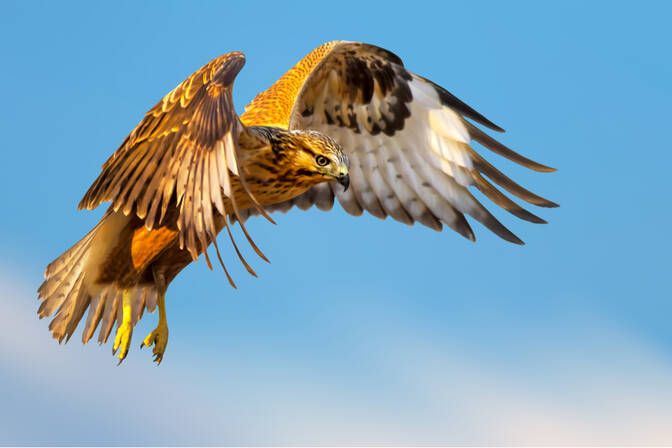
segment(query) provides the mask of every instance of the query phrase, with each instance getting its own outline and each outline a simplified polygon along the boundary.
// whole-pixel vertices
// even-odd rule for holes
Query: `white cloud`
[[[291,353],[267,353],[262,357],[211,359],[203,352],[173,343],[171,355],[181,360],[155,369],[148,354],[135,357],[117,369],[106,346],[70,344],[61,347],[49,338],[45,321],[37,321],[31,283],[6,270],[0,276],[0,358],[0,392],[7,398],[0,406],[0,443],[32,443],[287,444],[654,444],[672,443],[672,367],[669,361],[622,328],[591,318],[578,330],[592,349],[586,350],[557,341],[547,347],[546,357],[530,356],[498,363],[458,342],[435,344],[431,328],[425,328],[406,315],[379,325],[372,319],[361,318],[336,317],[324,327],[340,325],[354,364],[346,370],[355,374],[341,378],[342,372],[328,371]]]

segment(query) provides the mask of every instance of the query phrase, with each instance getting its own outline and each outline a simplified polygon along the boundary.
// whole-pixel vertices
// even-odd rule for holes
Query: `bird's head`
[[[331,138],[319,132],[310,130],[295,130],[288,133],[289,140],[288,145],[294,150],[285,152],[292,159],[291,164],[297,181],[301,183],[316,184],[325,181],[335,180],[347,190],[350,180],[348,171],[349,161],[347,156],[340,145]]]

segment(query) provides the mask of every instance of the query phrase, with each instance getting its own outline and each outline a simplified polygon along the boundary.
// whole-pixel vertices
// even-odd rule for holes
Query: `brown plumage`
[[[407,70],[398,56],[379,47],[355,42],[333,41],[316,48],[251,103],[239,118],[234,111],[232,97],[233,80],[244,65],[244,54],[235,51],[216,58],[193,74],[156,104],[103,166],[102,171],[81,201],[80,208],[92,209],[107,201],[112,204],[99,224],[83,239],[46,268],[46,280],[39,289],[41,318],[57,313],[49,328],[59,341],[69,339],[88,308],[89,312],[82,337],[86,343],[100,326],[99,341],[104,343],[117,323],[114,349],[121,348],[119,359],[126,357],[133,327],[145,311],[160,307],[160,325],[143,343],[155,346],[156,361],[161,361],[167,337],[163,296],[172,279],[202,253],[212,269],[207,247],[212,244],[232,286],[215,236],[225,228],[242,263],[252,275],[256,275],[241,253],[229,227],[236,222],[257,254],[266,259],[243,226],[249,216],[278,210],[286,211],[292,207],[330,209],[336,197],[347,212],[358,216],[365,210],[381,219],[388,216],[410,225],[416,221],[440,231],[444,223],[472,241],[475,236],[464,214],[468,214],[506,240],[522,244],[521,240],[505,227],[472,196],[467,187],[475,186],[496,204],[524,220],[541,224],[545,221],[519,206],[496,188],[484,176],[522,200],[547,208],[557,205],[527,190],[496,169],[469,145],[471,139],[521,165],[537,171],[553,171],[510,150],[470,123],[467,118],[499,132],[503,130],[441,87]]]

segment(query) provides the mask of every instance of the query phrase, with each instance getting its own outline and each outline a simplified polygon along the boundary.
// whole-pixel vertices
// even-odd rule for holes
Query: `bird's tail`
[[[82,343],[88,342],[98,326],[102,322],[98,340],[101,344],[106,342],[115,324],[120,325],[122,318],[122,289],[114,283],[98,283],[101,264],[117,242],[117,236],[121,228],[126,225],[128,218],[120,213],[108,213],[85,237],[47,266],[45,273],[45,280],[38,290],[38,297],[42,302],[38,310],[40,318],[48,317],[55,313],[54,317],[49,326],[52,336],[60,342],[69,340],[87,309],[89,310],[82,336]],[[145,308],[150,312],[154,311],[157,301],[157,291],[153,284],[136,285],[132,289],[132,326],[141,318]]]

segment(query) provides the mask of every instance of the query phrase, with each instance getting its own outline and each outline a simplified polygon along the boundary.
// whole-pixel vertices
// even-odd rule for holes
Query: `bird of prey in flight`
[[[499,132],[503,130],[437,84],[406,69],[398,56],[384,49],[360,42],[332,41],[315,48],[269,88],[256,96],[239,117],[233,108],[232,83],[246,61],[242,52],[231,52],[214,59],[186,79],[150,109],[107,162],[79,205],[90,210],[105,202],[112,203],[101,220],[83,239],[47,266],[40,293],[39,317],[55,315],[48,328],[59,343],[70,338],[88,309],[82,339],[85,344],[99,327],[98,342],[105,343],[116,325],[113,349],[121,363],[128,353],[133,328],[145,312],[159,309],[159,326],[144,339],[141,346],[152,346],[156,362],[161,363],[168,339],[165,298],[167,286],[183,268],[202,255],[212,270],[208,247],[212,245],[231,285],[236,286],[227,271],[215,236],[225,228],[235,253],[251,275],[256,275],[239,250],[230,228],[237,223],[252,249],[268,262],[243,225],[250,216],[261,215],[273,223],[270,213],[293,208],[331,210],[336,198],[346,212],[358,216],[365,211],[379,218],[391,217],[411,226],[415,221],[438,231],[445,225],[472,241],[475,236],[465,216],[469,215],[505,240],[522,245],[522,241],[506,228],[471,194],[470,186],[480,190],[488,199],[519,218],[536,223],[546,222],[509,199],[496,185],[524,201],[542,207],[558,206],[515,183],[470,146],[472,141],[529,169],[542,172],[555,171],[516,153],[492,138],[473,123]]]

